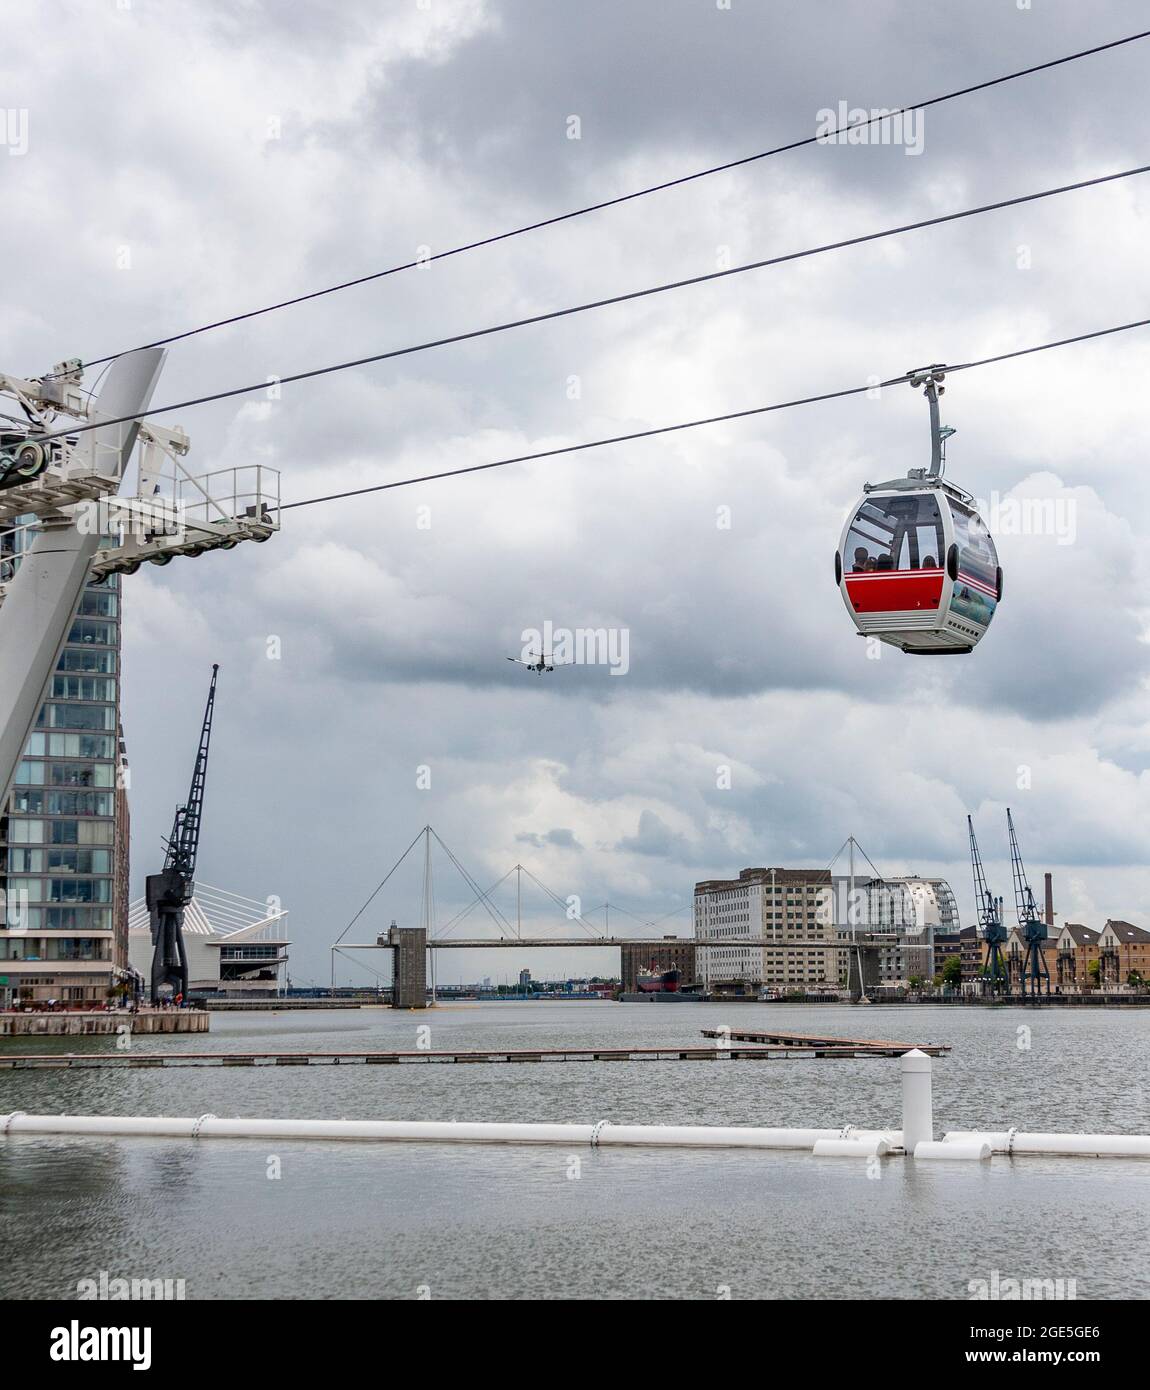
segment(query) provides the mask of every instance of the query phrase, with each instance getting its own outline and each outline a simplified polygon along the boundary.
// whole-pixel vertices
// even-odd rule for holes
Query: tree
[[[942,971],[942,981],[945,986],[960,986],[962,976],[961,957],[956,954],[948,957],[945,962]]]
[[[1088,963],[1087,968],[1087,973],[1093,987],[1097,988],[1100,984],[1101,966],[1100,958],[1095,958]]]

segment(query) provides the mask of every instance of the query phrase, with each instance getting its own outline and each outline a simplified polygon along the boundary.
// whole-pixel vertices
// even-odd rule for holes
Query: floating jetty
[[[939,1056],[950,1052],[950,1046],[939,1044],[917,1044],[890,1040],[841,1038],[789,1032],[767,1032],[725,1028],[701,1029],[703,1037],[715,1039],[754,1043],[776,1049],[787,1049],[788,1055],[811,1049],[822,1053],[829,1049],[854,1049],[854,1055],[900,1056],[917,1048],[926,1055]]]
[[[57,1012],[17,1011],[0,1013],[0,1038],[34,1036],[118,1035],[125,1027],[133,1034],[164,1034],[207,1033],[209,1029],[209,1014],[202,1009],[147,1009],[136,1012],[62,1010]]]
[[[226,999],[208,998],[203,1000],[202,1007],[211,1012],[272,1012],[310,1010],[320,1010],[324,1011],[356,1009],[376,1005],[379,1001],[333,1000],[329,998],[311,998],[301,999],[276,997],[269,999]]]
[[[485,1049],[461,1051],[252,1052],[139,1052],[127,1049],[104,1053],[0,1054],[0,1069],[141,1068],[447,1064],[532,1063],[579,1062],[781,1060],[799,1057],[838,1059],[899,1056],[909,1050],[906,1045],[846,1043],[812,1045],[808,1043],[773,1046],[729,1047],[725,1046],[526,1049]],[[948,1048],[931,1048],[935,1056]]]
[[[781,1060],[802,1057],[837,1059],[902,1056],[915,1049],[915,1044],[886,1040],[843,1038],[794,1033],[717,1029],[701,1029],[702,1035],[717,1042],[716,1046],[637,1046],[606,1048],[572,1048],[437,1050],[276,1051],[272,1052],[138,1052],[128,1048],[106,1053],[0,1054],[0,1069],[18,1069],[281,1066],[533,1063],[576,1062]],[[950,1045],[924,1044],[918,1050],[925,1055],[940,1056],[950,1053]],[[735,1042],[753,1044],[744,1048],[730,1045]],[[174,1017],[182,1017],[193,1011],[183,1011]],[[173,1017],[159,1013],[156,1018]]]

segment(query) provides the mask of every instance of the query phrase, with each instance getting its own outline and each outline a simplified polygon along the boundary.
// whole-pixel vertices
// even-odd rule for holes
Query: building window
[[[68,637],[68,644],[111,646],[116,645],[116,632],[114,623],[81,618],[76,618]]]
[[[18,817],[11,817],[8,823],[8,840],[10,844],[18,844],[41,843],[44,838],[44,824],[42,820],[25,819]]]
[[[67,672],[86,672],[98,674],[113,674],[116,670],[116,653],[110,650],[65,648],[58,665],[59,670]]]
[[[50,702],[43,705],[37,720],[37,726],[53,729],[99,730],[108,731],[114,730],[116,725],[116,712],[113,705],[94,705],[55,703]]]

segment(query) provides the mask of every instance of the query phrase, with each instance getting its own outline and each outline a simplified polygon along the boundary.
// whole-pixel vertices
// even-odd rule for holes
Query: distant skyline
[[[519,857],[555,890],[662,914],[689,898],[695,881],[756,865],[822,866],[852,831],[884,873],[946,877],[972,921],[965,815],[973,814],[991,885],[1011,903],[1004,808],[1012,806],[1033,886],[1052,870],[1059,921],[1150,923],[1150,493],[1144,401],[1150,330],[954,376],[943,400],[951,478],[986,503],[1006,577],[992,629],[969,658],[868,657],[834,589],[833,550],[862,487],[928,461],[926,406],[908,387],[287,513],[280,536],[124,579],[124,725],[131,771],[133,898],[159,863],[174,804],[186,794],[211,662],[221,670],[199,869],[205,882],[287,907],[293,978],[327,980],[330,945],[419,828],[430,821],[484,887]],[[313,5],[205,0],[105,6],[11,0],[4,49],[1,371],[34,375],[66,357],[103,354],[811,134],[826,110],[891,108],[1144,29],[1143,4],[970,1],[961,14],[883,1],[834,17],[800,2],[480,0]],[[194,471],[258,462],[281,469],[285,502],[778,401],[1039,343],[1142,316],[1150,179],[1143,177],[762,271],[162,418],[190,431]],[[817,144],[173,346],[155,399],[178,400],[1127,168],[1146,161],[1145,42],[928,109],[899,144]],[[618,659],[535,674],[512,664],[533,633],[606,631]],[[363,918],[373,935],[413,906],[398,887]]]

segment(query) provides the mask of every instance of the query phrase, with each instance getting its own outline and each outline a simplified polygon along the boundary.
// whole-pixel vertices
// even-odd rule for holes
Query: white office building
[[[882,878],[855,876],[851,898],[851,882],[847,875],[834,876],[835,914],[841,932],[848,937],[855,932],[889,934],[891,941],[879,951],[879,979],[886,984],[904,984],[914,977],[929,981],[935,973],[934,940],[936,933],[957,936],[961,926],[955,894],[946,880],[914,875]]]
[[[839,952],[836,947],[831,873],[826,869],[789,869],[778,867],[744,869],[735,880],[713,880],[696,883],[694,899],[694,928],[696,938],[717,943],[697,947],[697,975],[706,989],[743,986],[754,989],[766,987],[807,991],[837,988],[840,974]]]

